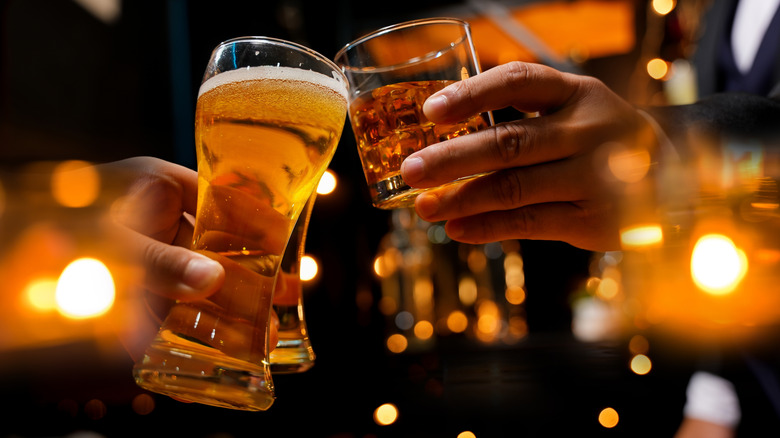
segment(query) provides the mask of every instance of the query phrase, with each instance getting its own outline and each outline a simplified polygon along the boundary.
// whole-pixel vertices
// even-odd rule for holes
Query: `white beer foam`
[[[307,70],[289,67],[275,66],[254,66],[223,72],[206,80],[200,87],[198,97],[215,88],[226,84],[250,80],[267,79],[299,81],[303,81],[312,83],[329,88],[340,94],[347,100],[347,91],[345,82],[334,71],[332,79],[325,75],[311,70]]]

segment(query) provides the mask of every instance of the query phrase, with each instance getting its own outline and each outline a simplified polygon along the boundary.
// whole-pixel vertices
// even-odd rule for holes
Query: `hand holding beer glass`
[[[195,129],[198,164],[198,202],[192,248],[220,262],[226,268],[224,287],[206,299],[189,302],[177,302],[169,312],[152,344],[134,368],[136,382],[144,388],[184,400],[243,410],[264,410],[270,407],[275,397],[269,362],[269,352],[277,344],[276,333],[270,325],[274,288],[282,257],[294,226],[334,155],[347,113],[346,80],[336,65],[312,50],[293,43],[267,37],[244,37],[223,42],[212,52],[198,96]]]
[[[413,206],[415,197],[424,189],[413,189],[404,182],[400,173],[401,164],[406,157],[429,145],[486,128],[493,123],[491,113],[477,114],[456,124],[436,125],[427,120],[422,111],[423,104],[428,97],[450,84],[478,74],[480,70],[468,23],[457,19],[433,18],[402,23],[377,30],[347,45],[338,52],[335,59],[349,81],[349,115],[373,205],[384,210]],[[475,176],[455,181],[463,182]]]

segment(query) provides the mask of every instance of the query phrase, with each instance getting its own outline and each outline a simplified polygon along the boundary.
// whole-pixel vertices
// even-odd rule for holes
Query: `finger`
[[[427,118],[435,123],[453,123],[478,113],[509,107],[514,107],[523,112],[538,112],[563,106],[579,89],[584,77],[564,73],[543,65],[520,62],[513,62],[497,66],[473,77],[455,83],[432,95],[423,105],[423,110]]]
[[[195,215],[197,200],[197,174],[193,170],[157,159],[145,157],[140,157],[99,166],[102,174],[112,183],[118,185],[123,194],[119,201],[113,204],[112,213],[118,222],[132,229],[163,241],[170,241],[171,235],[176,230],[170,226],[176,224],[176,220],[183,211]]]
[[[120,174],[125,176],[127,184],[131,185],[139,181],[143,184],[147,184],[151,181],[159,179],[178,187],[181,191],[181,198],[184,211],[194,215],[196,210],[197,202],[197,172],[184,166],[151,157],[136,157],[105,164],[100,166],[102,173],[108,176]]]
[[[133,261],[143,268],[144,274],[141,281],[144,287],[154,293],[169,298],[187,301],[201,299],[211,295],[218,290],[224,281],[225,273],[224,268],[217,262],[203,255],[185,248],[164,243],[126,228],[122,228],[117,231],[125,249]]]
[[[513,239],[532,240],[549,240],[562,241],[583,249],[598,251],[604,251],[619,248],[619,237],[617,233],[616,217],[612,212],[603,210],[591,203],[550,203],[537,204],[512,210],[494,211],[450,220],[445,225],[446,234],[454,240],[466,243],[477,244]]]
[[[485,130],[431,145],[413,154],[403,161],[401,168],[402,177],[406,183],[414,187],[434,187],[466,176],[479,174],[491,171],[529,165],[556,160],[572,155],[582,143],[572,140],[572,131],[564,127],[563,115],[554,115],[541,118],[533,118],[499,124]]]
[[[539,165],[515,168],[500,171],[469,181],[420,194],[415,201],[416,211],[421,218],[430,222],[445,220],[496,210],[509,210],[534,204],[557,202],[574,202],[597,198],[603,196],[604,191],[598,189],[599,183],[593,172],[588,168],[592,165],[587,157],[577,157],[572,159],[552,162]]]

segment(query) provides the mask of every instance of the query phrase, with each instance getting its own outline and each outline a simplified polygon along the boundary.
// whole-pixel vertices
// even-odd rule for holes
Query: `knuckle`
[[[530,64],[518,61],[514,61],[507,64],[505,69],[502,70],[503,81],[508,86],[516,86],[525,82],[532,78],[534,74],[533,69]]]
[[[143,263],[148,273],[155,273],[160,270],[161,267],[165,265],[165,254],[163,249],[158,245],[150,244],[143,247]]]
[[[532,238],[537,235],[535,228],[536,221],[533,209],[523,208],[515,209],[512,215],[507,217],[507,221],[506,226],[510,229],[515,230],[515,234],[522,238]]]
[[[524,154],[523,147],[533,143],[528,141],[529,133],[528,129],[523,125],[519,123],[506,123],[495,126],[494,133],[495,137],[493,142],[496,158],[506,163],[516,163]]]
[[[500,172],[497,176],[496,184],[493,185],[493,195],[500,205],[507,209],[522,206],[523,200],[523,192],[520,173],[515,171]]]

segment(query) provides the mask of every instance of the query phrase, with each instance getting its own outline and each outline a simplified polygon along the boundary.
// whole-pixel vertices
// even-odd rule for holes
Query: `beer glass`
[[[304,314],[302,281],[300,277],[301,260],[305,252],[305,244],[308,227],[314,203],[317,195],[315,191],[309,199],[292,232],[288,245],[282,260],[274,295],[273,309],[278,319],[278,331],[276,347],[270,352],[270,365],[272,374],[286,374],[303,372],[309,369],[314,365],[315,355],[309,337]]]
[[[242,37],[221,43],[212,52],[199,92],[196,109],[195,132],[198,167],[198,197],[192,248],[220,262],[225,267],[226,277],[221,289],[206,299],[188,302],[177,302],[168,313],[156,337],[134,369],[135,381],[144,388],[183,400],[242,410],[266,410],[272,405],[275,396],[269,363],[269,351],[277,342],[275,324],[271,324],[273,293],[280,263],[294,225],[333,157],[347,113],[346,79],[334,63],[308,48],[286,41],[264,37]]]
[[[468,23],[458,19],[432,18],[402,23],[380,29],[348,44],[337,53],[335,61],[341,67],[349,82],[349,116],[373,205],[383,209],[410,207],[421,190],[411,188],[403,180],[400,174],[401,163],[409,155],[431,144],[484,129],[493,123],[491,113],[478,114],[454,124],[433,124],[423,115],[422,106],[427,98],[451,83],[476,75],[481,72]],[[473,178],[468,176],[458,182]]]

